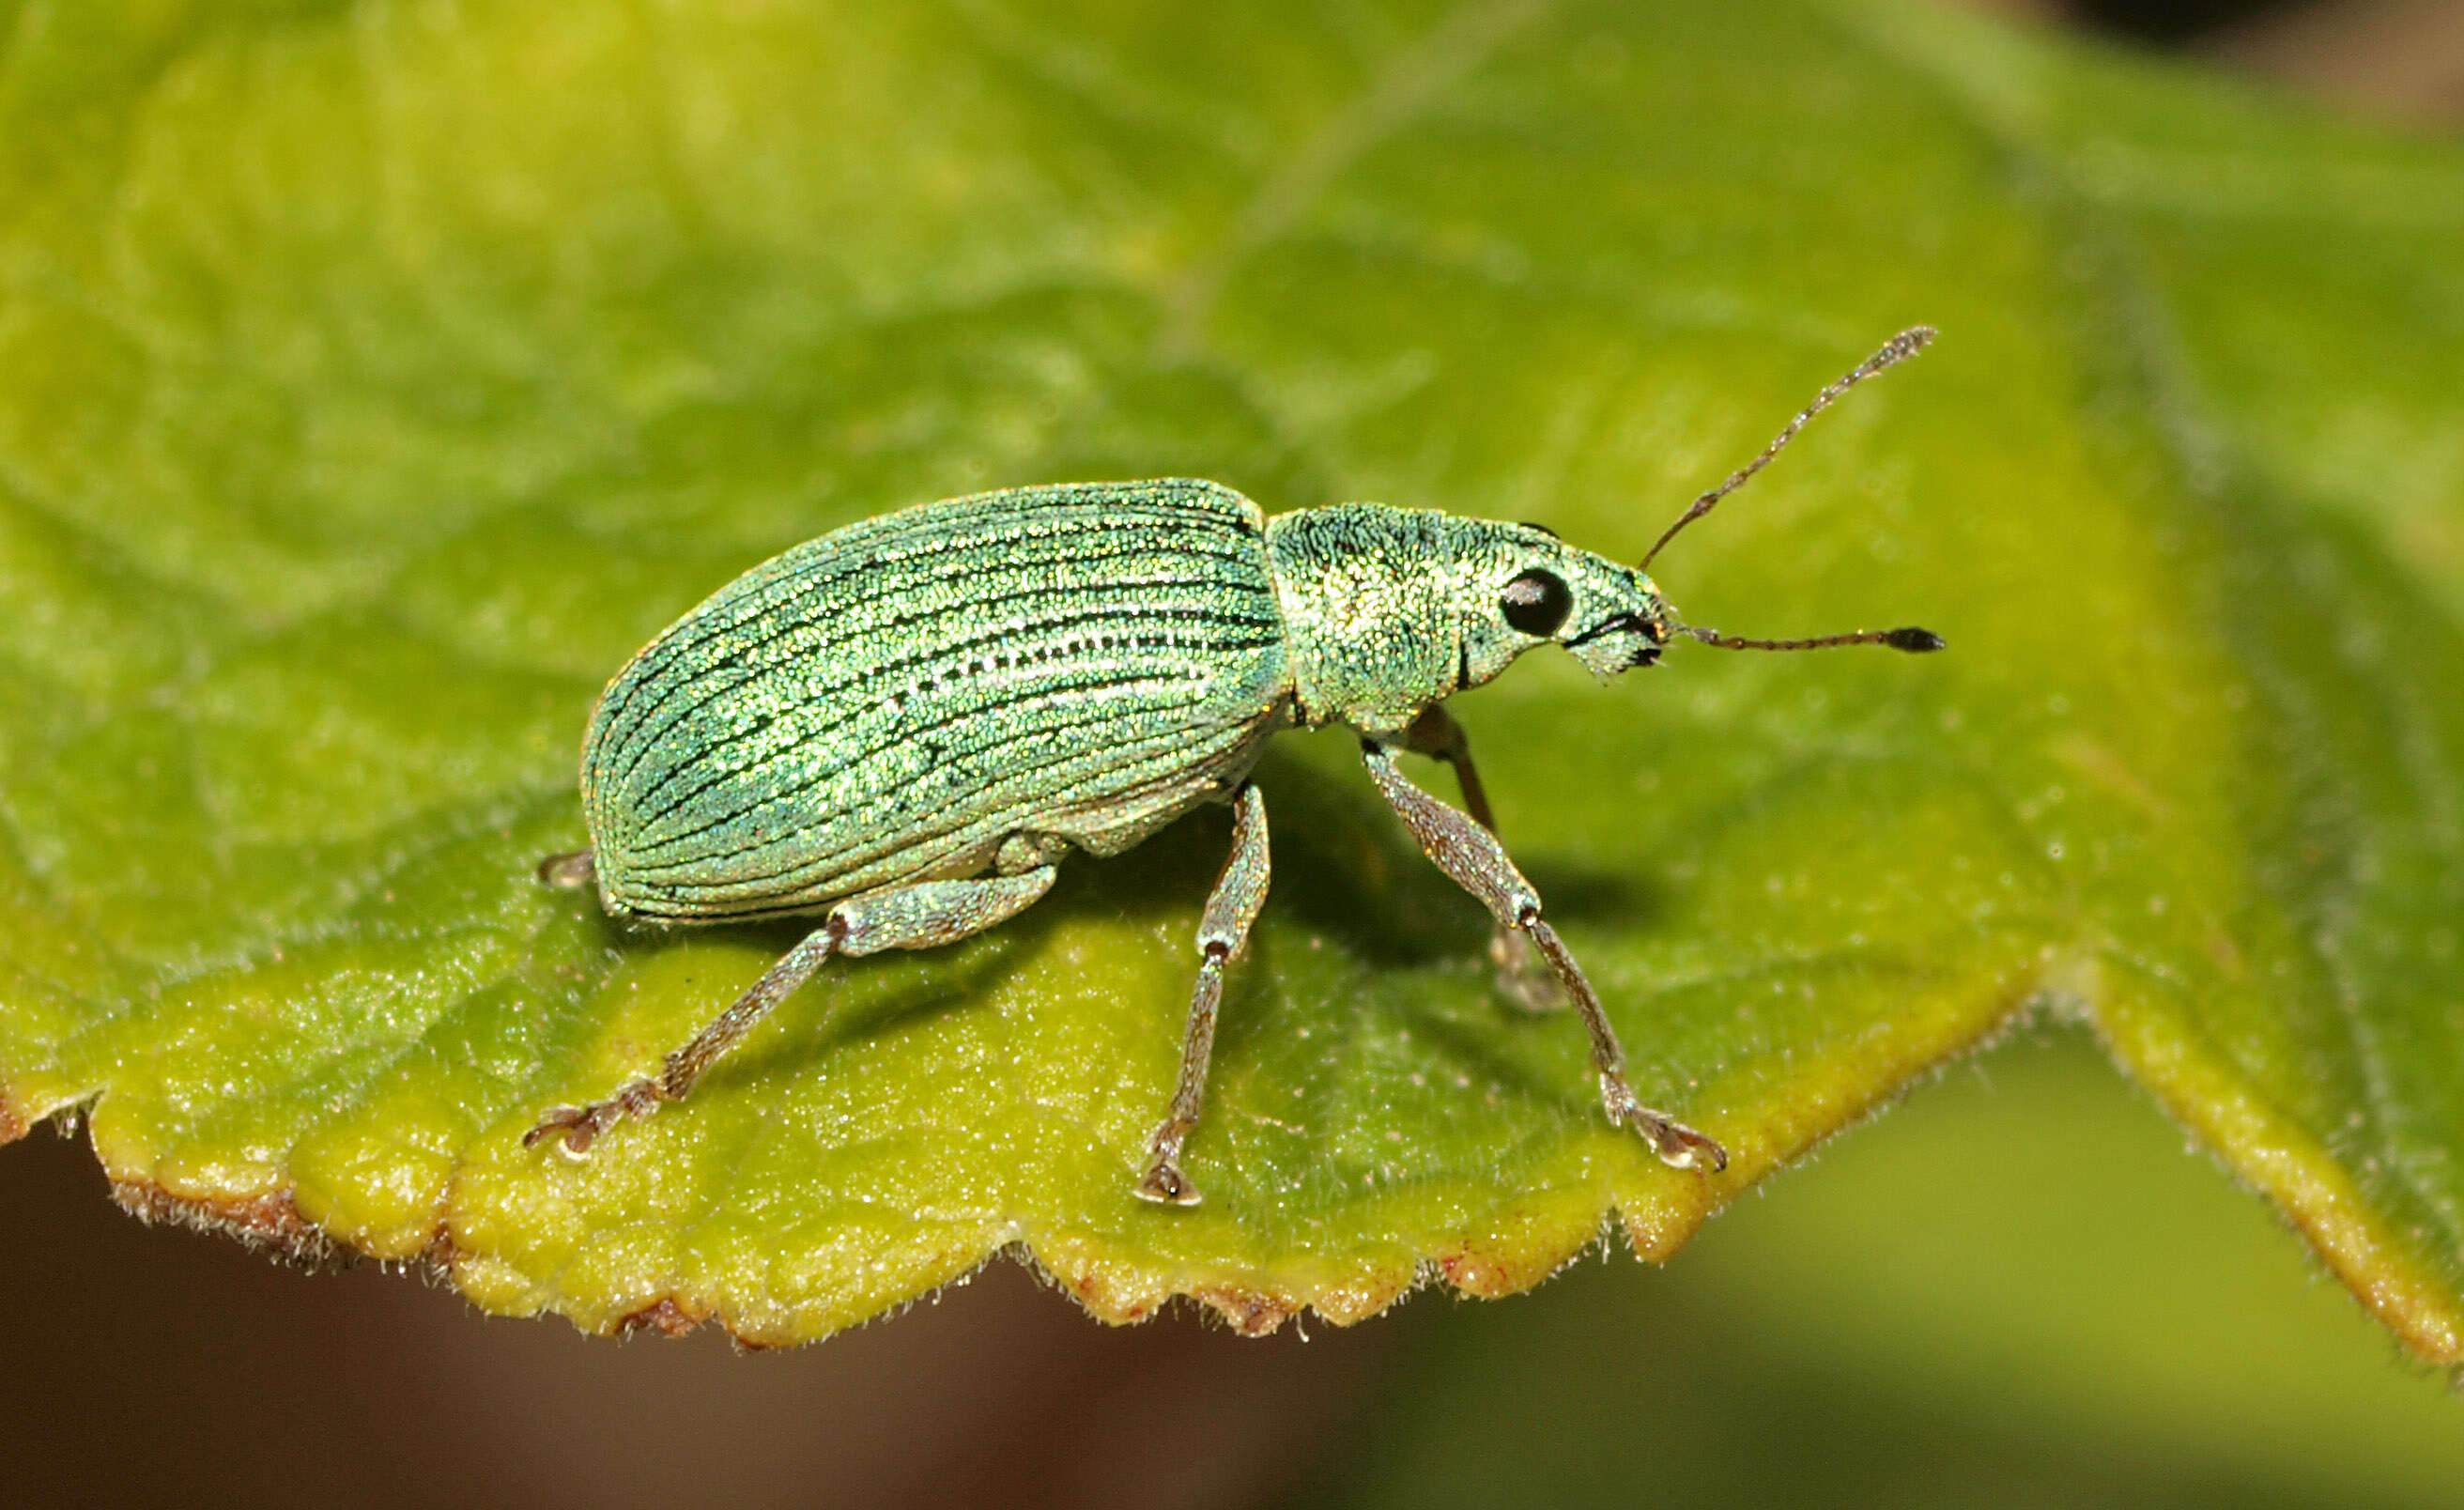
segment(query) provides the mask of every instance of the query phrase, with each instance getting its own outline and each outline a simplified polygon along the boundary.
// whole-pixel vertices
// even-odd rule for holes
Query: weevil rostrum
[[[1671,1167],[1720,1170],[1727,1155],[1716,1141],[1639,1103],[1601,1001],[1501,843],[1463,731],[1441,705],[1540,645],[1561,645],[1601,677],[1655,664],[1677,634],[1727,648],[1796,649],[1855,643],[1932,651],[1944,642],[1918,627],[1781,641],[1746,639],[1682,623],[1646,570],[1662,546],[1756,471],[1847,387],[1921,349],[1931,330],[1906,331],[1822,393],[1757,457],[1694,503],[1634,567],[1567,544],[1546,528],[1365,503],[1304,509],[1267,519],[1248,498],[1212,482],[1177,479],[1022,488],[925,504],[850,525],[756,566],[663,632],[616,675],[594,707],[583,743],[580,789],[594,848],[541,862],[543,880],[596,888],[610,914],[679,925],[817,914],[820,924],[661,1068],[591,1105],[552,1109],[527,1136],[580,1153],[613,1124],[686,1096],[703,1073],[830,957],[946,945],[1000,924],[1043,897],[1068,851],[1117,855],[1204,802],[1232,805],[1232,847],[1196,932],[1199,959],[1176,1092],[1151,1139],[1137,1196],[1181,1206],[1199,1199],[1180,1157],[1199,1121],[1222,983],[1266,896],[1269,870],[1266,808],[1248,773],[1276,732],[1340,722],[1358,732],[1370,778],[1429,858],[1491,911],[1501,985],[1529,1000],[1555,986],[1587,1028],[1607,1117],[1637,1129]],[[1438,801],[1397,766],[1398,750],[1436,757],[1457,773],[1463,808]]]

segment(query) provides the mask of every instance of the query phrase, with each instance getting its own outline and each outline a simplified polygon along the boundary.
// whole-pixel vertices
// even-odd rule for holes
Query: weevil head
[[[1675,614],[1649,576],[1639,569],[1572,546],[1540,525],[1483,524],[1461,555],[1456,603],[1463,637],[1464,686],[1486,682],[1523,652],[1547,643],[1564,646],[1602,677],[1657,662],[1674,631]]]
[[[1301,721],[1311,726],[1338,719],[1375,736],[1403,731],[1426,707],[1493,678],[1523,652],[1550,643],[1565,647],[1602,677],[1655,662],[1678,634],[1729,648],[1792,649],[1871,642],[1908,651],[1939,649],[1941,639],[1923,629],[1866,631],[1798,641],[1748,640],[1683,624],[1644,569],[1573,547],[1542,526],[1479,520],[1368,503],[1292,511],[1267,524],[1267,562],[1282,618],[1289,689]]]
[[[1655,661],[1675,628],[1668,605],[1642,571],[1570,546],[1545,528],[1366,504],[1345,504],[1287,513],[1268,525],[1268,558],[1287,641],[1292,687],[1304,722],[1340,719],[1371,734],[1401,730],[1425,707],[1493,677],[1524,651],[1551,642],[1567,646],[1603,676]]]

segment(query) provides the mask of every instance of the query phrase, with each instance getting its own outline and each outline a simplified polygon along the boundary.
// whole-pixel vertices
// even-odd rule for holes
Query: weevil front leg
[[[660,1104],[684,1098],[702,1075],[833,954],[858,956],[891,949],[925,949],[955,942],[1002,922],[1041,898],[1054,883],[1057,867],[1047,863],[1015,875],[924,883],[849,899],[831,907],[821,926],[795,946],[732,1005],[683,1046],[666,1056],[661,1075],[636,1080],[608,1099],[583,1106],[560,1106],[549,1111],[524,1137],[526,1147],[558,1136],[569,1152],[583,1153],[603,1131],[624,1118],[646,1116]]]
[[[1182,1148],[1200,1116],[1224,974],[1229,961],[1241,953],[1267,890],[1270,871],[1268,833],[1263,796],[1253,783],[1244,782],[1235,797],[1231,850],[1202,915],[1197,940],[1201,959],[1189,1014],[1177,1086],[1166,1119],[1152,1137],[1149,1168],[1133,1193],[1146,1200],[1183,1206],[1197,1205],[1201,1195],[1177,1165]]]
[[[1424,709],[1404,731],[1404,749],[1446,763],[1455,771],[1464,806],[1473,820],[1495,836],[1498,828],[1472,760],[1466,733],[1441,704],[1433,704]],[[1496,969],[1495,988],[1512,1003],[1529,1011],[1551,1011],[1567,1005],[1567,998],[1556,987],[1554,977],[1540,966],[1524,932],[1502,922],[1493,931],[1490,952]]]
[[[1714,1171],[1726,1168],[1727,1153],[1715,1140],[1641,1105],[1626,1078],[1623,1051],[1596,996],[1575,960],[1542,915],[1541,900],[1490,831],[1414,785],[1397,767],[1391,751],[1373,741],[1364,741],[1364,757],[1373,779],[1429,858],[1488,908],[1502,926],[1515,928],[1536,946],[1575,1005],[1590,1035],[1605,1109],[1613,1122],[1630,1125],[1652,1141],[1661,1159],[1677,1168],[1691,1168],[1706,1162]]]

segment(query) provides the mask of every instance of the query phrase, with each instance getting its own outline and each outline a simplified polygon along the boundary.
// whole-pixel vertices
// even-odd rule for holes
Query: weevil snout
[[[1595,673],[1604,677],[1658,663],[1676,627],[1675,614],[1649,577],[1629,566],[1586,554],[1567,562],[1574,581],[1574,608],[1556,639]]]
[[[1605,675],[1658,664],[1669,637],[1668,622],[1663,616],[1640,612],[1617,615],[1566,641],[1566,647],[1579,656],[1596,671]]]
[[[1666,603],[1654,593],[1652,609],[1633,615],[1632,627],[1625,637],[1628,659],[1625,668],[1646,667],[1658,664],[1671,636],[1674,618]]]

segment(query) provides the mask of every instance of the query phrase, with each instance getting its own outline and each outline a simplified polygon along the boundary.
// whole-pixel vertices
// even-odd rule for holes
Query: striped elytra
[[[1217,484],[1176,482],[1024,489],[927,504],[853,525],[791,550],[747,574],[671,626],[624,668],[602,696],[585,740],[583,783],[603,891],[611,908],[649,917],[714,919],[811,909],[834,898],[913,879],[973,874],[1012,832],[1045,833],[1095,853],[1116,853],[1239,776],[1265,736],[1290,721],[1286,647],[1257,506]]]

